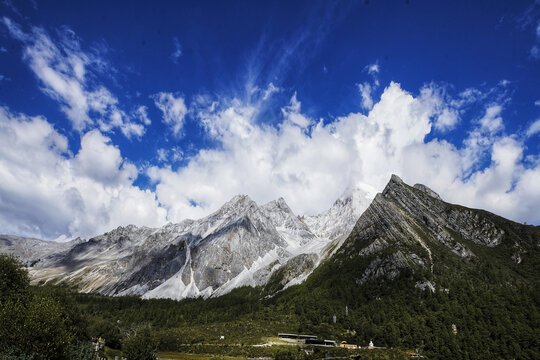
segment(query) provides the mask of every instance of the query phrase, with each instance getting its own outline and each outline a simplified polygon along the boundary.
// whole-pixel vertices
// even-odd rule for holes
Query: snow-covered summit
[[[313,232],[316,236],[325,238],[334,239],[347,234],[351,231],[359,217],[370,204],[375,195],[374,191],[364,186],[355,185],[357,186],[351,186],[345,190],[343,194],[335,201],[331,208],[315,216],[304,216],[302,219]]]

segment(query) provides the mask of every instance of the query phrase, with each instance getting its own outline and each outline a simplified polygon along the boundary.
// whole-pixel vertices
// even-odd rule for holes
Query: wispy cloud
[[[317,54],[320,45],[334,26],[342,20],[351,4],[335,2],[314,2],[309,12],[300,19],[302,25],[286,39],[274,40],[269,40],[269,30],[261,35],[257,46],[248,58],[246,66],[247,70],[245,81],[244,94],[235,94],[236,97],[243,97],[248,101],[252,89],[265,86],[271,82],[279,88],[285,76],[290,75],[297,77],[301,76],[310,59]]]
[[[536,60],[540,59],[540,0],[535,0],[528,6],[520,16],[518,16],[516,20],[519,27],[524,31],[533,31],[535,35],[535,39],[534,43],[530,49],[529,53],[531,58]]]
[[[102,131],[111,131],[117,127],[127,137],[141,137],[144,133],[144,126],[139,123],[134,123],[119,106],[118,98],[106,87],[97,80],[100,74],[107,70],[106,62],[95,53],[82,51],[80,38],[69,28],[63,28],[59,30],[57,39],[53,39],[43,28],[33,27],[30,32],[24,32],[20,26],[5,16],[1,21],[8,29],[13,38],[20,41],[24,47],[24,59],[41,83],[43,92],[60,103],[61,108],[76,130],[81,132],[99,125]]]
[[[182,49],[182,47],[178,39],[179,38],[174,37],[173,39],[174,49],[173,53],[171,54],[171,58],[174,63],[178,63],[179,59],[182,55],[183,54]]]
[[[367,72],[371,75],[375,75],[379,73],[380,69],[378,62],[372,64],[367,66],[366,68]]]
[[[172,93],[162,92],[151,96],[155,104],[163,114],[163,122],[169,126],[175,136],[181,136],[184,123],[184,119],[188,111],[183,97]]]
[[[360,83],[357,84],[359,90],[362,98],[362,107],[366,110],[370,110],[373,106],[372,92],[379,87],[379,83],[378,76],[380,69],[378,62],[368,65],[363,70],[368,73],[371,77],[371,81]]]

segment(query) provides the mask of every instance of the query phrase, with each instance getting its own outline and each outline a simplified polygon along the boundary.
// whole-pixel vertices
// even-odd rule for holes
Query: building
[[[350,349],[357,349],[358,347],[357,345],[353,344],[349,344],[345,341],[342,341],[339,345],[339,347]]]
[[[316,339],[306,339],[305,344],[333,347],[337,346],[337,345],[336,341],[332,340],[326,340],[320,339],[314,338]]]
[[[295,334],[283,333],[279,333],[278,336],[281,340],[300,343],[306,343],[307,340],[312,340],[317,339],[317,336],[311,335]]]

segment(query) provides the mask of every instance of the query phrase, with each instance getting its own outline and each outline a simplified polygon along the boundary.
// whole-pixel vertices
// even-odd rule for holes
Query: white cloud
[[[177,136],[181,135],[184,122],[184,118],[187,113],[187,108],[184,101],[184,98],[180,96],[175,96],[174,94],[165,92],[161,92],[152,96],[152,98],[156,106],[162,111],[163,115],[163,121],[172,129],[173,133]]]
[[[81,148],[75,157],[73,162],[79,175],[85,176],[93,180],[106,185],[114,185],[130,183],[137,177],[137,170],[135,166],[129,163],[124,161],[118,148],[111,144],[110,140],[97,130],[92,130],[84,135],[81,140]]]
[[[182,150],[178,147],[173,147],[169,149],[161,148],[160,147],[157,151],[157,158],[159,162],[168,164],[177,162],[182,160],[184,156],[184,154]]]
[[[459,113],[458,109],[471,101],[475,101],[473,97],[471,100],[472,93],[461,93],[459,99],[451,99],[447,96],[444,88],[432,83],[422,88],[420,92],[419,100],[423,102],[428,106],[433,109],[433,124],[436,130],[440,132],[445,132],[453,129],[459,121]]]
[[[479,120],[482,130],[486,131],[493,134],[499,131],[503,130],[504,127],[502,117],[500,116],[502,109],[501,105],[496,104],[488,107],[484,116]]]
[[[24,59],[43,86],[42,90],[49,96],[61,104],[61,109],[72,123],[73,128],[81,132],[98,125],[102,131],[111,131],[117,127],[128,139],[134,136],[141,137],[144,133],[144,126],[133,122],[118,106],[118,99],[105,87],[95,81],[96,75],[104,66],[104,60],[95,54],[83,52],[78,38],[72,30],[65,28],[61,31],[59,39],[55,42],[43,28],[33,27],[30,33],[25,33],[20,26],[4,16],[2,21],[9,31],[12,37],[23,43],[24,47]]]
[[[372,89],[370,84],[366,82],[366,83],[361,84],[357,84],[358,87],[362,97],[362,107],[367,110],[371,110],[373,106],[373,100],[371,96],[371,91]]]
[[[135,110],[134,115],[139,118],[140,122],[147,126],[151,125],[151,121],[148,116],[147,111],[147,107],[145,106],[140,106]]]
[[[540,185],[531,181],[540,171],[538,161],[532,166],[522,165],[524,144],[515,136],[505,135],[501,114],[503,106],[493,103],[486,106],[484,114],[474,122],[466,140],[459,146],[437,139],[426,141],[433,128],[454,125],[459,109],[453,100],[443,95],[433,86],[424,87],[416,97],[405,91],[396,83],[391,83],[383,92],[380,99],[368,114],[352,113],[325,125],[323,121],[315,123],[302,113],[300,103],[295,94],[288,105],[282,109],[283,121],[276,127],[257,123],[257,105],[242,102],[237,99],[225,102],[206,101],[207,109],[199,109],[197,114],[209,135],[220,142],[219,149],[201,150],[186,166],[174,171],[169,167],[149,167],[148,174],[156,184],[156,193],[160,202],[167,208],[170,219],[176,221],[187,217],[196,218],[215,210],[231,197],[239,193],[247,193],[260,203],[283,196],[297,213],[317,213],[329,207],[345,188],[354,183],[380,191],[393,173],[399,174],[409,183],[422,182],[439,192],[446,200],[461,203],[468,206],[485,208],[512,219],[531,222],[540,222]]]
[[[283,196],[297,214],[315,214],[328,208],[344,189],[353,184],[380,192],[392,173],[400,174],[407,183],[424,183],[440,193],[445,200],[488,210],[518,221],[540,223],[540,156],[524,154],[525,146],[519,136],[505,134],[502,104],[488,102],[483,113],[473,122],[464,142],[457,146],[436,138],[426,140],[447,108],[459,111],[452,99],[444,96],[432,85],[423,88],[416,97],[396,83],[390,83],[368,114],[352,113],[325,124],[323,120],[315,121],[304,114],[296,93],[282,110],[282,121],[276,126],[257,122],[261,103],[246,103],[239,100],[201,99],[192,110],[206,131],[220,145],[213,149],[203,149],[186,161],[187,165],[173,171],[171,164],[184,158],[180,148],[158,149],[156,156],[160,163],[145,170],[156,187],[155,193],[133,186],[138,170],[121,153],[106,135],[95,129],[82,136],[78,154],[70,154],[67,139],[42,118],[11,114],[5,107],[0,110],[0,228],[6,232],[49,238],[80,235],[89,236],[131,223],[154,226],[170,221],[201,217],[216,209],[236,194],[245,193],[261,203]],[[168,110],[178,98],[164,92]],[[527,132],[537,133],[534,123]]]
[[[377,62],[373,64],[367,66],[367,70],[370,75],[374,75],[379,73],[380,72],[380,68]]]
[[[310,119],[300,113],[301,104],[297,99],[297,95],[295,92],[290,100],[290,104],[282,109],[282,113],[285,121],[283,125],[295,125],[303,129],[307,128],[312,122]]]
[[[536,121],[531,124],[526,133],[527,137],[530,137],[540,132],[540,119],[537,119]]]
[[[74,155],[69,152],[67,138],[59,133],[43,118],[10,113],[7,108],[0,108],[0,200],[0,227],[3,232],[49,239],[66,236],[90,236],[105,232],[117,226],[131,224],[158,226],[164,224],[167,212],[159,206],[154,193],[147,190],[141,190],[132,184],[137,175],[136,167],[124,159],[118,148],[111,144],[110,139],[95,129],[82,136],[80,151]]]
[[[270,82],[266,90],[264,91],[263,100],[267,100],[271,95],[280,91],[281,90],[280,88],[275,86],[272,82]]]

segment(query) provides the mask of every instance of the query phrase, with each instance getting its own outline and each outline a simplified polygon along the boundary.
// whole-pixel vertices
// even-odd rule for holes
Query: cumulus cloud
[[[258,121],[261,103],[207,98],[191,110],[206,132],[220,146],[201,150],[189,159],[184,159],[182,151],[177,147],[157,149],[158,164],[145,169],[155,187],[155,192],[140,189],[132,184],[138,175],[136,167],[125,159],[107,136],[96,128],[82,136],[80,150],[75,154],[70,153],[67,139],[59,133],[43,118],[10,113],[6,108],[0,108],[0,227],[6,232],[49,238],[78,235],[89,236],[131,223],[154,226],[187,218],[199,218],[217,209],[234,195],[245,192],[260,204],[283,196],[298,214],[315,214],[327,209],[346,188],[356,184],[370,191],[372,196],[383,188],[392,173],[397,173],[408,183],[424,183],[440,193],[445,200],[488,210],[518,221],[540,223],[540,156],[524,154],[526,137],[505,133],[503,105],[496,102],[480,102],[483,112],[469,123],[470,128],[463,140],[455,144],[430,136],[448,107],[460,112],[455,101],[442,93],[433,85],[424,86],[416,96],[403,89],[400,84],[392,82],[384,90],[368,114],[350,113],[328,122],[306,116],[296,92],[282,109],[278,126]],[[169,109],[178,98],[163,92],[155,101]],[[536,121],[528,129],[527,136],[537,135],[539,126]],[[175,170],[170,165],[181,160],[187,164]],[[178,113],[185,115],[183,98]]]
[[[163,114],[163,120],[171,129],[174,135],[178,136],[182,134],[182,130],[184,123],[184,119],[187,112],[187,108],[183,97],[171,93],[161,92],[152,96],[152,98],[156,106],[160,109]]]
[[[104,61],[95,54],[83,51],[78,37],[71,29],[63,28],[59,33],[59,38],[55,41],[43,28],[33,27],[29,33],[24,32],[20,26],[5,16],[1,21],[7,28],[12,37],[22,43],[24,47],[24,59],[41,83],[43,92],[60,103],[61,108],[76,130],[82,132],[97,125],[103,131],[107,132],[117,128],[127,137],[141,137],[145,130],[143,124],[133,122],[118,106],[118,99],[104,86],[96,81],[97,74],[104,66]]]
[[[426,105],[433,109],[434,113],[433,124],[435,129],[442,133],[453,129],[459,121],[459,109],[468,103],[471,99],[466,98],[467,95],[461,94],[458,99],[450,99],[444,88],[432,83],[427,86],[424,86],[421,90],[419,100],[428,103]]]
[[[297,213],[315,214],[329,207],[345,188],[353,184],[375,191],[381,191],[392,173],[400,174],[408,183],[424,183],[440,193],[446,200],[487,209],[515,220],[540,222],[540,185],[531,180],[540,173],[539,160],[535,156],[524,166],[523,153],[525,146],[518,136],[505,134],[501,104],[487,103],[482,115],[472,122],[470,131],[462,143],[456,145],[436,138],[426,141],[427,137],[434,129],[454,124],[460,109],[454,100],[443,94],[434,86],[425,86],[416,97],[396,83],[390,83],[368,114],[352,113],[325,124],[322,120],[314,121],[302,113],[300,102],[295,94],[282,110],[283,121],[276,127],[257,122],[258,105],[234,99],[230,101],[219,100],[207,102],[207,108],[198,109],[197,115],[209,135],[220,142],[219,148],[202,150],[183,167],[175,171],[168,167],[153,166],[148,169],[148,174],[156,184],[156,194],[161,204],[167,208],[170,219],[176,221],[187,217],[196,218],[215,210],[231,197],[239,193],[247,193],[260,203],[283,196]],[[469,104],[473,100],[461,102]]]
[[[109,138],[96,129],[85,134],[81,139],[81,146],[77,154],[71,154],[68,147],[68,140],[42,117],[31,117],[21,114],[13,114],[6,108],[0,108],[0,200],[0,228],[4,232],[49,239],[61,237],[90,236],[105,232],[116,226],[132,224],[158,226],[166,222],[166,211],[160,207],[154,193],[134,187],[133,182],[138,175],[135,166],[123,158],[119,149],[112,144]]]

